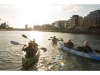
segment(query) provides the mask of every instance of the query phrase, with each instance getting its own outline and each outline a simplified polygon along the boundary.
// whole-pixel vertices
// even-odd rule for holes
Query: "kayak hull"
[[[58,46],[60,49],[73,54],[87,58],[94,59],[95,60],[99,60],[100,62],[100,55],[99,55],[95,53],[88,53],[90,54],[78,51],[77,50],[76,48],[70,49],[66,47],[65,48],[63,43],[58,43]]]
[[[33,66],[38,62],[40,54],[39,49],[36,54],[34,56],[30,57],[26,57],[25,54],[22,56],[22,65],[24,68],[28,68]]]

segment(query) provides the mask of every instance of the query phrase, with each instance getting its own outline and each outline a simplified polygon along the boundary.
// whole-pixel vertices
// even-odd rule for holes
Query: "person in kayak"
[[[57,43],[58,39],[54,36],[52,40],[53,44],[57,45]]]
[[[33,47],[37,50],[38,50],[38,46],[40,45],[37,44],[35,39],[33,39]]]
[[[34,47],[33,48],[33,44],[34,43],[30,42],[29,41],[28,46],[26,45],[23,46],[22,51],[25,51],[26,53],[26,57],[31,57],[35,55],[36,51]],[[28,47],[25,47],[26,46]]]
[[[85,53],[89,53],[94,52],[90,49],[92,48],[88,45],[88,41],[85,41],[84,44],[84,46],[79,46],[78,45],[77,50]]]
[[[91,48],[88,44],[88,41],[85,41],[84,44],[83,48],[84,48],[83,52],[86,53],[88,53],[93,52]]]
[[[73,48],[74,46],[74,45],[71,41],[69,38],[67,43],[64,43],[64,46],[68,48]]]

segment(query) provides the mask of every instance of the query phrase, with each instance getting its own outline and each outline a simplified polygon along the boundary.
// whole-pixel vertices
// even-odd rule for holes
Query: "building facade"
[[[72,15],[74,16],[70,17],[69,21],[68,19],[66,23],[67,28],[72,28],[76,26],[82,26],[83,17],[78,15]]]
[[[84,17],[83,22],[83,26],[87,26],[86,27],[95,25],[100,24],[100,10],[96,10],[91,12],[86,16]]]
[[[26,29],[28,29],[28,25],[26,23],[25,28]]]
[[[53,27],[56,28],[66,28],[66,21],[64,20],[58,20],[60,21],[56,21],[53,23]]]

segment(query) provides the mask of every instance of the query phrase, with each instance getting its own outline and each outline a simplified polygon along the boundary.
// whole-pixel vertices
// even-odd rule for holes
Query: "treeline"
[[[10,26],[5,23],[7,22],[5,22],[0,25],[0,29],[8,29],[9,27]]]
[[[98,25],[94,25],[87,27],[90,29],[100,30],[100,24],[96,24]]]

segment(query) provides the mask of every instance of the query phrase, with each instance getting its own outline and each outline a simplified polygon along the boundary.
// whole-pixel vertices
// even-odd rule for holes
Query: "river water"
[[[63,38],[63,39],[66,43],[69,38],[70,38],[74,44],[78,46],[82,46],[84,41],[87,40],[89,41],[89,44],[92,49],[96,49],[100,50],[100,35],[92,34],[81,34],[65,33],[49,32],[43,32],[27,31],[0,31],[0,70],[3,71],[21,71],[22,69],[22,53],[21,48],[22,50],[23,45],[13,45],[9,42],[11,41],[15,41],[20,43],[21,44],[26,44],[30,41],[27,39],[22,37],[22,34],[28,35],[26,36],[31,39],[35,38],[38,43],[41,47],[43,47],[47,48],[47,51],[45,52],[42,51],[44,50],[40,50],[40,57],[38,62],[36,66],[38,69],[38,71],[92,71],[96,70],[96,71],[100,70],[100,61],[97,61],[85,58],[75,55],[74,55],[70,53],[68,53],[59,49],[58,46],[53,46],[51,42],[51,40],[47,40],[51,38],[49,37],[56,36],[58,38]],[[60,62],[57,62],[56,59],[57,55],[62,55],[63,60],[64,64],[64,66],[61,66]]]

